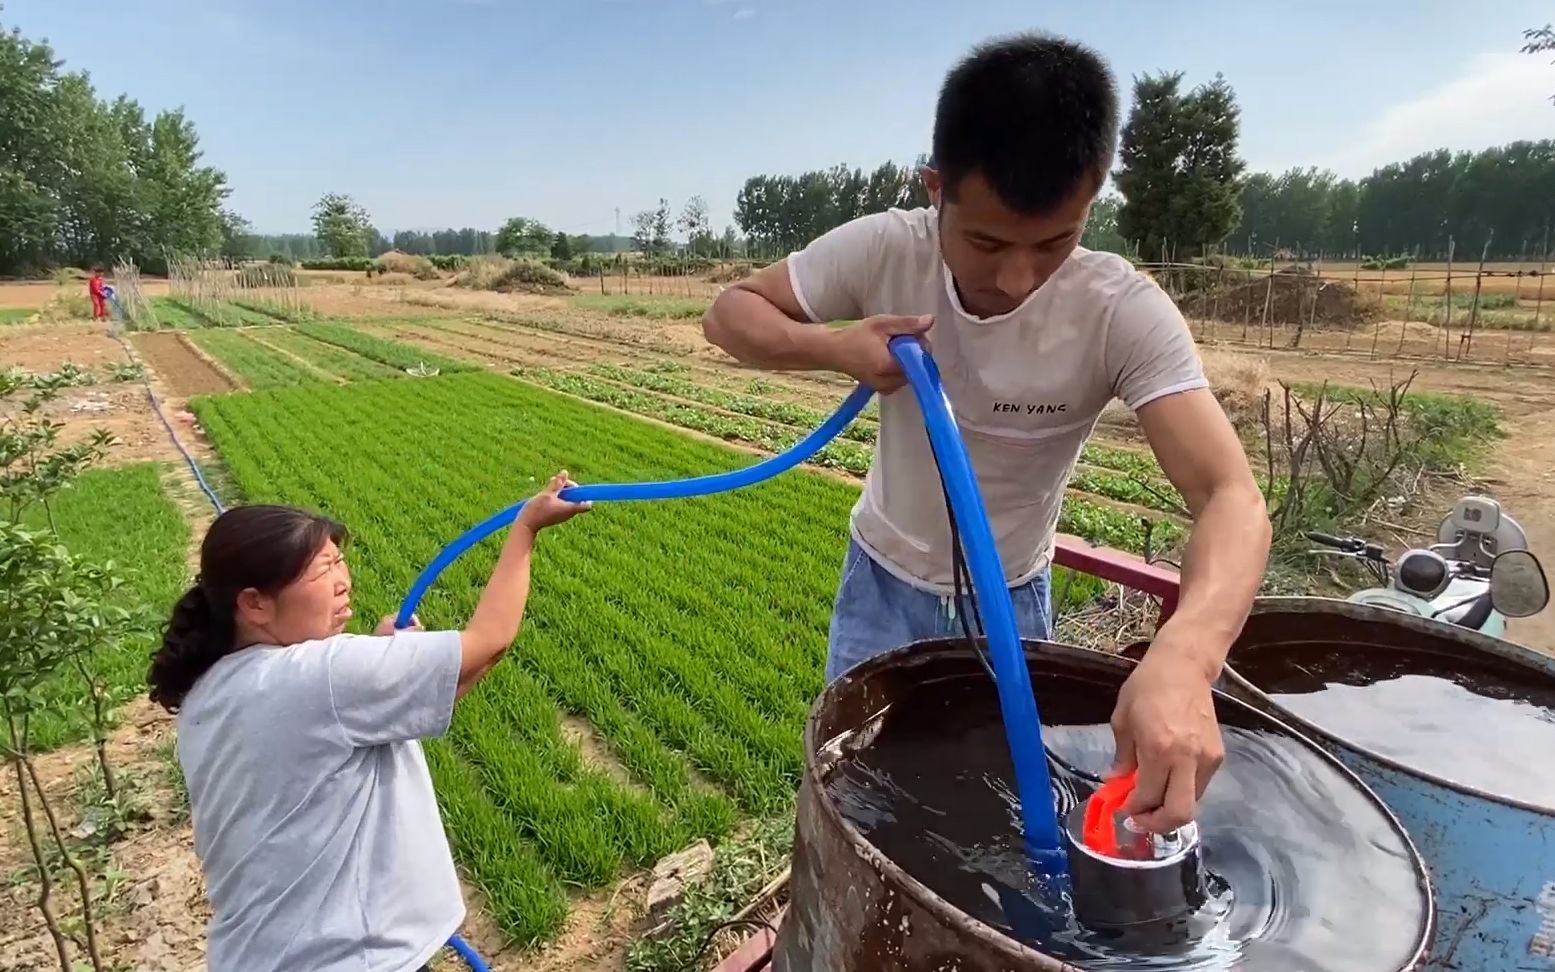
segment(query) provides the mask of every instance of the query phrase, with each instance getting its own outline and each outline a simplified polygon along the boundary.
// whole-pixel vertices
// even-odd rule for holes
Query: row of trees
[[[141,106],[127,96],[102,101],[83,72],[65,73],[51,48],[0,27],[0,274],[20,274],[61,263],[89,265],[128,256],[150,267],[160,264],[166,251],[204,252],[219,248],[230,219],[221,208],[229,192],[223,172],[203,164],[194,125],[179,111],[164,111],[149,119]]]
[[[726,226],[722,234],[714,234],[711,229],[709,206],[701,195],[693,195],[685,203],[678,217],[672,215],[670,203],[662,197],[655,208],[636,212],[631,218],[632,232],[630,246],[637,251],[659,255],[682,249],[690,255],[705,258],[726,258],[744,256],[747,242],[730,226]]]
[[[759,175],[748,178],[737,195],[734,219],[753,249],[763,252],[780,252],[798,248],[830,229],[861,216],[889,209],[927,205],[929,199],[916,170],[928,160],[922,155],[912,167],[885,162],[867,174],[861,169],[840,165],[830,169],[805,172],[797,176]]]
[[[1265,256],[1276,249],[1307,254],[1410,254],[1423,259],[1443,259],[1453,241],[1460,255],[1487,252],[1492,259],[1542,255],[1555,232],[1555,140],[1519,142],[1474,153],[1438,150],[1380,168],[1361,180],[1342,179],[1326,169],[1296,168],[1278,174],[1259,172],[1243,175],[1237,152],[1237,111],[1232,90],[1221,78],[1183,94],[1180,74],[1139,78],[1114,177],[1121,194],[1105,193],[1096,201],[1083,243],[1090,248],[1135,253],[1148,260],[1184,259],[1217,249]],[[735,217],[762,253],[789,251],[859,214],[927,203],[909,169],[895,170],[913,191],[859,196],[849,169],[841,168],[793,177],[759,176],[746,181]]]
[[[1423,258],[1443,259],[1454,240],[1461,255],[1479,256],[1488,242],[1490,257],[1508,259],[1543,254],[1555,215],[1555,140],[1520,142],[1475,153],[1439,150],[1381,168],[1360,181],[1340,179],[1327,170],[1293,169],[1279,175],[1256,173],[1242,185],[1243,220],[1228,243],[1233,250],[1264,253],[1275,247],[1332,253],[1413,254]]]

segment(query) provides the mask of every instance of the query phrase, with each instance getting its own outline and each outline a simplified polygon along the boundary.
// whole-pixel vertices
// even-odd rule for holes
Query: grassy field
[[[233,330],[202,329],[190,332],[189,339],[201,350],[223,364],[251,388],[256,390],[305,384],[323,380],[323,376],[283,353],[260,343],[241,331]]]
[[[305,360],[316,367],[346,380],[366,380],[406,377],[403,371],[344,348],[317,340],[288,329],[271,329],[264,333],[263,340]]]
[[[710,301],[704,298],[649,295],[623,295],[583,294],[572,298],[574,305],[580,309],[606,313],[616,316],[666,320],[700,320],[710,305]]]
[[[421,367],[434,368],[445,374],[471,370],[472,365],[410,346],[377,338],[345,325],[326,323],[299,324],[295,330],[308,338],[348,350],[397,370]]]
[[[141,603],[162,617],[183,592],[188,576],[184,558],[190,539],[190,527],[162,490],[162,467],[150,462],[88,472],[57,497],[53,505],[53,520],[60,537],[72,552],[100,563],[112,560],[126,581],[127,603]],[[143,684],[154,638],[112,647],[95,658],[100,676],[124,691],[137,691]],[[83,736],[89,728],[85,712],[73,705],[52,707],[32,723],[34,745],[45,750]],[[75,700],[85,692],[84,684],[73,671],[68,671],[46,688],[55,698]],[[28,515],[30,525],[42,528],[47,522],[41,509],[34,508]],[[63,718],[59,712],[74,713]]]

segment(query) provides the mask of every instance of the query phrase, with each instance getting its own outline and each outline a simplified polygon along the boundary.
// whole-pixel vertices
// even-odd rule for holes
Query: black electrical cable
[[[945,500],[952,554],[952,603],[966,643],[978,658],[990,677],[997,685],[997,676],[986,651],[982,638],[985,631],[975,597],[971,595],[972,584],[956,520],[941,473],[942,494]],[[1098,786],[1103,782],[1102,777],[1087,772],[1059,756],[1048,746],[1044,745],[1044,751],[1051,765],[1064,774]],[[976,635],[972,630],[975,623]]]
[[[775,936],[778,934],[777,929],[768,920],[756,918],[740,918],[723,922],[713,927],[706,936],[688,968],[698,967],[712,945],[716,937],[720,932],[734,928],[749,928],[768,931]]]

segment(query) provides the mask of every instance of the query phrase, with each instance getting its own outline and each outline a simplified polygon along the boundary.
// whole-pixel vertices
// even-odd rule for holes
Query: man
[[[882,392],[876,459],[852,518],[850,543],[831,624],[827,679],[890,647],[954,632],[950,535],[940,480],[915,399],[898,391],[906,381],[886,345],[891,336],[913,335],[931,343],[984,496],[1024,638],[1050,637],[1049,567],[1061,498],[1074,464],[1103,407],[1116,396],[1132,408],[1166,475],[1183,495],[1196,521],[1184,556],[1180,604],[1122,690],[1112,722],[1117,744],[1116,773],[1138,768],[1137,789],[1126,811],[1153,831],[1171,829],[1192,820],[1198,798],[1224,755],[1209,690],[1248,611],[1266,564],[1270,532],[1262,498],[1234,430],[1207,386],[1191,334],[1171,299],[1121,257],[1078,247],[1089,209],[1111,166],[1119,119],[1111,73],[1093,52],[1061,39],[1023,34],[982,45],[948,75],[938,99],[931,166],[922,172],[933,208],[869,215],[842,226],[721,294],[704,320],[707,338],[744,362],[773,370],[838,370]],[[857,320],[840,329],[816,323]]]

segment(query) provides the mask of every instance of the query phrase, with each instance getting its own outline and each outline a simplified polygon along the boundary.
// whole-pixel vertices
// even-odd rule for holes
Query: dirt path
[[[130,342],[158,379],[179,396],[224,393],[233,389],[233,384],[190,346],[182,334],[175,332],[153,332],[133,335]]]

